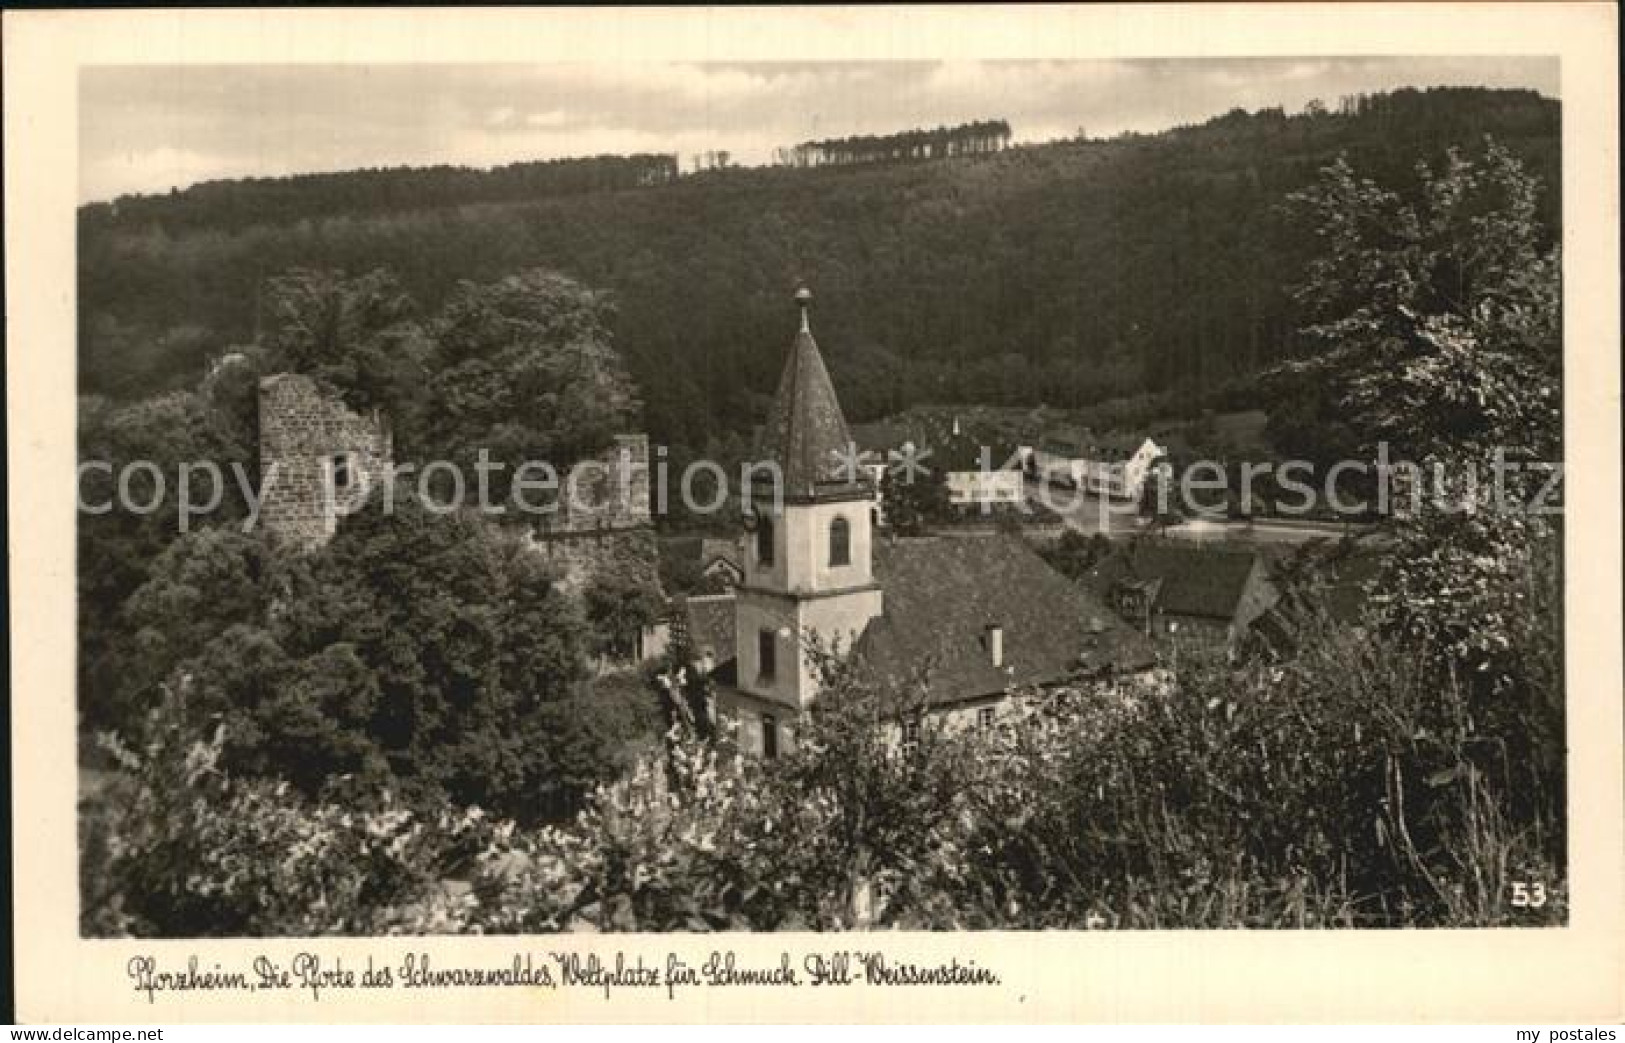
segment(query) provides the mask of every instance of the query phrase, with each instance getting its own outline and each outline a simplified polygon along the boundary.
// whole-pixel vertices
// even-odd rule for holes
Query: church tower
[[[831,381],[810,328],[811,293],[803,287],[795,296],[801,317],[763,435],[758,459],[775,466],[777,482],[758,472],[748,490],[755,524],[747,539],[743,580],[738,589],[735,616],[738,689],[756,703],[766,725],[780,705],[791,715],[809,705],[816,688],[815,668],[806,655],[810,635],[824,647],[848,651],[870,621],[882,612],[882,592],[872,572],[872,496]]]

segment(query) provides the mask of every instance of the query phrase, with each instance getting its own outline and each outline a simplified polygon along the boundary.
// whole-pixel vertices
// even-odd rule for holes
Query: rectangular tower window
[[[765,629],[758,632],[758,652],[759,676],[765,680],[772,680],[776,675],[776,636],[773,630]]]
[[[775,558],[774,535],[774,526],[771,520],[765,515],[758,515],[756,523],[757,527],[755,537],[757,562],[761,567],[768,568],[773,567]]]

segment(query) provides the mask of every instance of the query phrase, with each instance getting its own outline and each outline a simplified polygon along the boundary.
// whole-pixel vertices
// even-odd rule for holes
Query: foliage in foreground
[[[624,779],[600,788],[569,826],[526,829],[457,809],[428,822],[383,800],[340,808],[270,782],[231,780],[217,769],[220,738],[187,740],[171,721],[137,753],[124,752],[126,770],[86,817],[86,930],[92,933],[359,933],[367,931],[523,932],[621,930],[1477,926],[1561,922],[1566,916],[1562,814],[1529,798],[1527,765],[1510,766],[1503,755],[1538,706],[1486,708],[1476,690],[1435,669],[1417,647],[1369,633],[1329,630],[1290,661],[1196,668],[1161,686],[1028,695],[996,728],[956,730],[925,720],[918,746],[905,753],[893,742],[895,714],[917,712],[922,693],[872,684],[855,664],[838,668],[819,710],[802,720],[795,747],[768,768],[721,741],[708,745],[674,729],[666,750],[646,756]],[[1548,901],[1539,909],[1513,907],[1514,883],[1541,884]]]

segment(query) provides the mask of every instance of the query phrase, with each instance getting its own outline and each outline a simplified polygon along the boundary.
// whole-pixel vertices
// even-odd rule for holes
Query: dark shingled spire
[[[763,431],[759,457],[777,462],[783,475],[785,496],[796,499],[826,496],[849,497],[862,492],[855,466],[851,466],[852,439],[828,373],[810,329],[808,312],[812,294],[804,287],[794,295],[801,311],[801,324],[780,379],[773,407]]]

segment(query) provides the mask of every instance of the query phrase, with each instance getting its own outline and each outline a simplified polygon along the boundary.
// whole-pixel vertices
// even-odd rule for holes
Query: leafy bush
[[[1548,792],[1558,781],[1506,757],[1531,745],[1518,714],[1484,712],[1482,693],[1404,634],[1329,626],[1285,661],[1188,662],[1177,679],[1023,694],[994,728],[965,728],[925,714],[930,696],[922,684],[877,683],[857,659],[829,660],[819,708],[800,719],[794,744],[770,764],[738,754],[727,735],[708,743],[677,730],[617,780],[597,788],[571,823],[526,829],[470,811],[442,813],[431,824],[381,797],[338,805],[311,801],[272,781],[237,781],[219,771],[222,738],[186,739],[185,715],[161,719],[139,754],[114,745],[124,770],[85,816],[86,929],[95,933],[288,933],[405,930],[485,932],[900,928],[911,929],[1474,926],[1563,922],[1567,917],[1563,821],[1529,793],[1532,777]],[[1513,883],[1543,882],[1551,900],[1538,911],[1512,906]],[[919,720],[917,738],[903,747],[897,726]],[[466,894],[441,887],[442,877],[469,880]]]
[[[108,733],[103,740],[119,768],[83,810],[81,826],[82,931],[87,935],[210,936],[381,933],[402,921],[406,905],[427,893],[434,881],[437,854],[456,837],[460,827],[450,812],[427,824],[384,792],[361,804],[310,803],[283,781],[234,779],[221,769],[224,728],[200,740],[181,694],[170,696],[153,710],[135,747]]]

